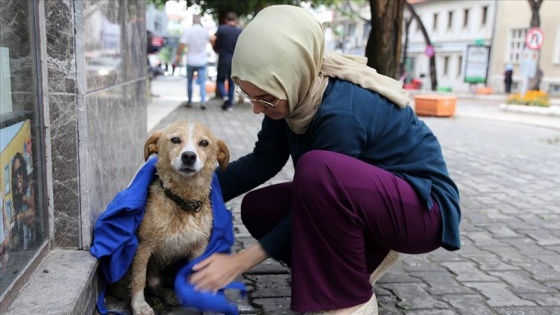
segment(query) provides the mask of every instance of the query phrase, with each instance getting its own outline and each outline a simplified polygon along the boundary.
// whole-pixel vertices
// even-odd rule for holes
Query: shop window
[[[21,290],[22,276],[33,271],[26,269],[46,243],[46,213],[44,187],[42,119],[40,115],[39,80],[37,73],[38,56],[36,46],[37,40],[35,36],[35,15],[36,1],[4,1],[0,13],[0,28],[2,32],[0,39],[0,296],[4,296],[9,290]]]

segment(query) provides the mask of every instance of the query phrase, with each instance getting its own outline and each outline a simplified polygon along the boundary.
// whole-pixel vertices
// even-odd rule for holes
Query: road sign
[[[544,35],[541,29],[537,27],[533,27],[527,31],[526,37],[525,39],[525,43],[528,48],[535,50],[540,50],[543,44],[544,39]]]
[[[434,47],[430,45],[428,45],[425,50],[425,54],[429,57],[430,57],[430,58],[434,56],[435,50],[434,52]]]

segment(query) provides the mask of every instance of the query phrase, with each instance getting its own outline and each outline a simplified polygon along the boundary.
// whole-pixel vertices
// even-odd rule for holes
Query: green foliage
[[[234,11],[241,17],[249,17],[254,16],[257,12],[270,5],[281,4],[286,4],[299,5],[304,2],[310,2],[311,6],[314,7],[321,5],[335,5],[343,0],[313,0],[309,1],[301,0],[246,0],[242,1],[234,0],[186,0],[186,6],[198,5],[204,13],[210,13],[217,17],[229,11]],[[179,1],[177,0],[147,0],[147,3],[151,3],[161,9],[167,1]]]

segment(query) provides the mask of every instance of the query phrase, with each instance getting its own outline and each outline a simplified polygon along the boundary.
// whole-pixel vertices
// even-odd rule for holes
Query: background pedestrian
[[[194,77],[196,73],[197,83],[200,88],[200,105],[201,109],[206,109],[206,84],[208,57],[207,48],[211,38],[210,33],[202,26],[200,15],[193,15],[193,23],[192,27],[186,30],[181,38],[176,54],[175,64],[179,64],[181,61],[181,56],[186,46],[187,50],[187,59],[186,63],[187,73],[187,101],[182,104],[188,108],[192,108],[193,86]]]
[[[222,108],[224,110],[231,110],[234,99],[234,83],[231,77],[231,63],[237,40],[242,30],[237,27],[238,22],[236,13],[231,11],[226,14],[224,23],[219,26],[215,34],[212,38],[212,45],[214,50],[218,55],[217,79],[216,81],[218,92],[224,101]],[[227,80],[227,91],[225,86]]]

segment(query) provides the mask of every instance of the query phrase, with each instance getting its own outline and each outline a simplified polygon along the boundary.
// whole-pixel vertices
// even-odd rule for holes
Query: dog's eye
[[[199,144],[201,147],[205,147],[209,145],[208,141],[206,140],[201,140],[199,143]]]
[[[181,143],[181,139],[178,137],[173,137],[172,139],[171,137],[171,142],[177,144]]]

